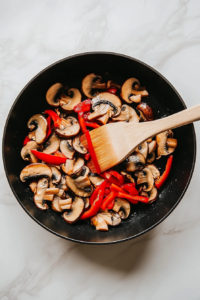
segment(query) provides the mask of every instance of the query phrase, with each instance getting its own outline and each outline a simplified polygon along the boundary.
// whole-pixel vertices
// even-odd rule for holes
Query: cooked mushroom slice
[[[92,225],[96,227],[96,230],[103,231],[108,231],[108,226],[104,219],[97,214],[98,215],[96,215],[90,220],[91,224]]]
[[[69,139],[65,140],[61,140],[60,145],[60,149],[63,154],[68,158],[70,159],[74,159],[73,158],[75,151],[72,144],[72,139]]]
[[[59,188],[47,188],[45,192],[45,194],[54,194],[52,195],[57,194],[58,194],[59,190]]]
[[[66,183],[70,190],[71,190],[75,193],[74,194],[80,197],[88,197],[92,194],[93,190],[93,189],[92,185],[88,186],[87,185],[84,189],[77,187],[76,182],[77,182],[77,178],[72,178],[72,177],[67,175],[66,178]],[[82,176],[83,183],[82,187],[83,186],[85,185],[85,180],[84,176]],[[81,183],[79,179],[78,182],[79,186],[81,186]],[[87,181],[87,177],[86,179]],[[87,182],[86,180],[86,184]]]
[[[61,172],[55,167],[51,166],[52,174],[52,180],[51,178],[52,182],[52,183],[56,183],[60,182],[61,178]]]
[[[91,183],[88,176],[89,172],[89,168],[84,166],[83,168],[72,177],[75,181],[76,186],[80,189],[82,190],[86,190],[88,187],[90,190],[91,186]]]
[[[94,173],[90,172],[89,177],[90,180],[93,185],[96,186],[100,185],[100,184],[105,180],[96,173]]]
[[[61,199],[59,200],[59,204],[62,210],[69,209],[73,208],[72,207],[72,198],[68,197],[67,199]]]
[[[64,191],[68,191],[68,188],[66,184],[66,176],[62,176],[61,179],[60,184],[59,182],[58,188],[64,190]]]
[[[47,129],[47,122],[45,118],[40,114],[35,114],[37,115],[32,116],[29,120],[27,125],[30,130],[35,134],[35,140],[37,144],[42,144],[44,141],[46,137]]]
[[[102,78],[101,76],[94,74],[96,73],[92,73],[88,75],[82,80],[82,90],[86,97],[91,98],[98,94],[98,90],[105,89],[106,89],[106,83],[103,83],[101,82]]]
[[[57,134],[61,137],[68,138],[73,137],[78,134],[80,130],[80,126],[76,118],[70,116],[65,119],[62,118],[61,124],[60,127],[56,128],[55,130]]]
[[[112,120],[115,121],[120,121],[131,122],[138,123],[140,118],[139,117],[136,112],[133,108],[125,104],[121,106],[121,112],[117,117],[113,117]]]
[[[62,212],[63,211],[61,207],[60,206],[59,201],[62,199],[60,197],[55,195],[53,201],[52,202],[52,206],[51,206],[54,211],[58,212]]]
[[[140,110],[138,111],[143,113],[141,114],[142,116],[143,121],[150,121],[154,120],[154,114],[152,108],[146,103],[142,102],[135,108],[138,110]]]
[[[143,97],[148,96],[148,92],[145,89],[145,88],[140,87],[140,82],[135,78],[130,78],[126,80],[122,86],[121,91],[121,95],[122,99],[128,103],[132,103],[133,102],[137,103],[141,101],[141,97]]]
[[[76,196],[73,202],[72,203],[72,210],[69,212],[65,212],[63,215],[63,217],[66,222],[71,224],[77,221],[81,215],[84,209],[84,202],[82,198]]]
[[[83,198],[84,203],[84,207],[85,209],[89,208],[90,204],[89,199],[89,197],[85,197],[87,198]]]
[[[57,83],[53,85],[48,89],[48,90],[46,94],[46,100],[50,105],[55,107],[59,106],[59,100],[61,95],[63,91],[63,85],[61,83]]]
[[[138,170],[142,170],[144,168],[145,164],[145,162],[146,162],[144,157],[141,153],[137,152],[135,152],[125,160],[126,168],[127,172],[134,172]]]
[[[37,207],[42,210],[44,210],[48,209],[48,205],[46,203],[45,204],[43,200],[44,198],[45,192],[48,186],[48,182],[47,178],[43,178],[39,180],[37,186],[37,190],[34,196],[34,202]]]
[[[74,167],[75,161],[75,159],[67,159],[65,164],[63,164],[61,165],[62,171],[66,174],[70,175],[73,174]]]
[[[135,151],[140,153],[144,156],[145,160],[147,158],[148,150],[148,145],[146,141],[144,142],[137,147],[136,146]]]
[[[155,181],[159,179],[160,177],[160,172],[158,168],[153,164],[149,164],[148,166],[147,164],[148,169],[150,169],[153,175],[153,177]]]
[[[156,150],[157,144],[155,140],[151,141],[148,145],[148,154],[150,154]]]
[[[135,181],[130,174],[127,173],[123,171],[121,171],[121,176],[122,174],[125,178],[125,181],[130,183],[134,183]]]
[[[140,195],[142,196],[149,197],[149,199],[147,203],[147,204],[151,204],[153,202],[157,200],[158,196],[158,192],[157,188],[153,187],[152,190],[147,193],[148,192],[145,192],[141,189]]]
[[[80,140],[80,136],[78,136],[74,138],[73,141],[73,148],[78,152],[82,154],[86,154],[87,153],[87,149],[81,144]]]
[[[48,141],[44,144],[44,148],[43,153],[50,154],[51,154],[59,150],[60,142],[60,140],[54,132],[53,134]]]
[[[124,219],[128,218],[128,217],[130,213],[130,203],[127,201],[121,198],[116,198],[114,205],[113,210],[118,213],[121,218]]]
[[[107,84],[107,88],[115,88],[120,89],[121,87],[122,86],[117,84],[112,80],[108,80]]]
[[[52,201],[53,201],[54,197],[54,194],[46,194],[46,192],[43,198],[43,200]]]
[[[22,182],[26,182],[24,181],[31,179],[35,179],[44,178],[51,179],[52,175],[52,173],[51,168],[46,165],[46,164],[39,163],[36,163],[28,165],[21,171],[20,176],[20,178]]]
[[[147,163],[152,163],[155,159],[156,157],[155,152],[151,152],[153,153],[148,154],[147,159]]]
[[[74,107],[81,102],[81,94],[79,90],[75,88],[72,88],[68,90],[68,95],[66,95],[62,94],[60,98],[60,105],[64,111],[70,112],[73,111]]]
[[[32,181],[34,182],[31,182],[29,186],[32,192],[35,194],[37,190],[37,181]]]
[[[38,163],[40,160],[34,156],[30,150],[34,149],[35,150],[39,150],[39,151],[41,150],[41,146],[39,145],[34,141],[31,141],[29,142],[22,148],[21,152],[21,156],[23,160],[27,160],[31,162],[32,163]]]
[[[165,156],[170,154],[173,153],[177,145],[177,140],[172,138],[173,134],[174,133],[170,130],[168,130],[156,135],[157,149],[157,155],[158,155],[157,159],[161,157],[161,156]],[[171,143],[168,143],[169,142]]]
[[[119,214],[115,212],[111,211],[112,212],[102,212],[97,215],[102,218],[103,218],[106,223],[111,226],[116,226],[120,224],[121,223],[121,219]]]
[[[151,188],[152,190],[154,184],[154,180],[153,175],[150,169],[146,167],[143,170],[138,173],[137,184],[137,185],[141,185],[143,186],[143,190],[146,192],[151,191]]]

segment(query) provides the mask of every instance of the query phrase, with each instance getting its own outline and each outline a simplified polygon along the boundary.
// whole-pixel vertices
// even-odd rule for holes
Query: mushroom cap
[[[90,186],[85,188],[85,189],[78,188],[76,184],[76,177],[75,179],[68,175],[66,177],[66,184],[69,188],[71,190],[75,193],[74,194],[80,197],[88,197],[92,194],[93,190],[93,188],[91,184]]]
[[[171,130],[166,130],[168,131],[165,131],[157,135],[156,134],[157,150],[157,154],[159,159],[161,156],[165,156],[170,154],[174,152],[175,148],[169,147],[167,145],[167,138],[172,136],[172,134],[173,134]]]
[[[34,181],[30,183],[29,186],[32,192],[35,194],[37,190],[37,181]]]
[[[90,73],[92,74],[88,74],[82,81],[82,91],[85,95],[86,97],[91,98],[95,95],[98,94],[98,90],[101,89],[105,89],[106,87],[106,83],[103,83],[101,82],[102,78],[101,76],[94,74],[96,73]]]
[[[147,158],[148,150],[148,145],[146,141],[145,141],[139,145],[137,145],[139,146],[135,148],[135,151],[140,153],[144,156],[145,160]]]
[[[50,167],[52,171],[52,178],[51,179],[52,183],[59,183],[61,179],[61,173],[57,168],[57,167],[52,166]]]
[[[128,218],[128,217],[130,213],[130,204],[127,200],[120,198],[116,198],[115,201],[114,205],[113,210],[118,213],[121,218],[124,219]]]
[[[90,204],[89,199],[89,197],[85,197],[87,198],[83,198],[84,204],[84,209],[85,209],[89,208]]]
[[[34,149],[35,150],[41,150],[41,146],[39,145],[34,141],[30,141],[22,148],[21,152],[21,156],[23,160],[28,160],[32,163],[38,163],[40,160],[34,156],[30,150]]]
[[[56,133],[61,137],[63,137],[68,138],[73,137],[78,134],[80,130],[80,126],[76,118],[70,116],[65,119],[62,118],[61,124],[60,127],[55,129]]]
[[[43,200],[44,198],[45,192],[48,186],[48,182],[47,178],[43,178],[39,180],[37,186],[36,192],[34,196],[34,202],[37,207],[42,210],[44,210],[48,209],[48,205],[46,203],[45,204]]]
[[[81,94],[79,90],[75,88],[72,88],[68,90],[68,95],[61,95],[60,105],[64,111],[70,112],[73,111],[74,107],[81,102]]]
[[[104,93],[99,94],[92,99],[92,109],[93,109],[98,105],[102,104],[106,104],[110,105],[113,109],[120,107],[121,107],[121,101],[117,95],[106,92],[102,92]]]
[[[144,157],[141,153],[137,152],[135,152],[125,160],[126,166],[127,173],[128,172],[134,172],[138,170],[142,170],[144,168],[145,164],[145,162],[146,162]]]
[[[72,159],[73,159],[73,158],[75,151],[72,144],[72,139],[68,139],[64,140],[61,140],[60,143],[60,149],[61,151],[67,158]]]
[[[116,226],[120,224],[121,223],[121,219],[119,214],[115,212],[111,211],[112,212],[102,212],[97,215],[102,218],[103,218],[106,223],[111,226]]]
[[[59,150],[60,142],[60,140],[55,133],[53,133],[49,140],[45,143],[43,151],[43,153],[49,154],[53,154],[55,152]]]
[[[84,159],[81,157],[80,156],[77,160],[73,159],[74,160],[67,159],[65,164],[62,164],[61,169],[62,167],[63,172],[68,175],[77,174],[75,173],[79,172],[84,165]]]
[[[36,129],[34,130],[35,136],[35,140],[37,144],[42,144],[44,141],[46,137],[47,129],[47,122],[45,118],[40,114],[35,114],[37,115],[32,116],[29,120],[27,125],[29,129]]]
[[[153,140],[149,143],[148,144],[148,153],[150,154],[156,150],[157,146],[157,144],[155,140]]]
[[[145,121],[153,121],[154,119],[154,114],[152,109],[147,103],[143,102],[142,102],[135,108],[141,112],[145,119]]]
[[[73,148],[78,152],[82,154],[86,154],[87,153],[87,149],[84,147],[80,141],[80,135],[78,136],[73,139]]]
[[[81,170],[71,177],[75,180],[75,183],[77,187],[78,188],[82,190],[87,190],[88,186],[91,190],[91,183],[88,176],[89,172],[89,168],[85,166],[83,166]]]
[[[49,104],[50,105],[56,107],[60,106],[59,105],[59,103],[58,99],[59,99],[61,94],[63,91],[63,85],[60,83],[55,83],[55,84],[51,86],[48,90],[46,94],[46,100]]]
[[[155,152],[150,152],[152,153],[148,154],[147,159],[147,163],[151,163],[155,160],[156,156]]]
[[[44,178],[51,179],[52,175],[52,172],[50,167],[45,164],[39,163],[36,163],[28,165],[21,171],[20,176],[20,180],[23,182],[30,179]]]
[[[149,199],[147,204],[151,204],[153,202],[157,200],[158,196],[158,191],[156,187],[153,187],[149,194]]]
[[[138,185],[146,185],[143,188],[144,191],[147,192],[151,191],[152,187],[153,189],[154,184],[154,180],[153,175],[151,171],[148,167],[145,167],[143,170],[138,173],[137,184]]]
[[[135,78],[130,78],[126,80],[122,86],[121,91],[121,95],[122,99],[128,103],[132,103],[133,102],[137,103],[141,101],[141,97],[148,96],[148,92],[145,90],[141,90],[139,89],[140,85],[140,82]]]
[[[150,169],[153,175],[153,177],[155,181],[159,179],[160,177],[160,172],[158,168],[153,164],[149,164],[147,165],[148,169]]]
[[[105,179],[104,179],[101,177],[96,173],[94,173],[90,172],[89,177],[90,180],[93,185],[96,186],[100,185]]]
[[[121,171],[121,176],[122,174],[124,178],[125,176],[125,181],[131,183],[135,183],[135,181],[130,174],[127,173],[123,171]]]
[[[123,105],[122,105],[120,114],[116,117],[113,117],[112,120],[115,121],[120,121],[131,122],[138,123],[140,118],[139,117],[136,112],[131,106],[125,104]]]
[[[108,231],[108,226],[104,219],[100,216],[99,215],[98,213],[97,215],[96,215],[90,219],[91,225],[95,226],[96,228],[96,230],[103,231]]]
[[[82,198],[76,196],[73,202],[72,203],[72,210],[68,212],[65,212],[63,215],[63,217],[66,222],[71,224],[77,221],[81,215],[84,209],[84,202]]]

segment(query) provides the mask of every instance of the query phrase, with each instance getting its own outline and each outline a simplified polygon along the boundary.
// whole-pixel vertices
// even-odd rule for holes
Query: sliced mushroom
[[[140,153],[144,156],[145,160],[147,158],[148,150],[148,145],[146,141],[144,141],[144,142],[139,145],[139,146],[135,148],[135,151]]]
[[[31,162],[29,163],[38,163],[40,160],[34,156],[30,150],[36,150],[40,151],[41,150],[41,146],[39,145],[34,141],[30,141],[22,148],[21,152],[21,156],[23,160],[27,160]]]
[[[73,208],[72,207],[72,198],[68,197],[67,199],[61,199],[59,200],[59,204],[62,210],[69,209]]]
[[[143,185],[143,190],[146,192],[151,191],[152,187],[153,189],[154,184],[154,180],[153,175],[150,169],[146,167],[143,170],[138,173],[137,184],[138,185]]]
[[[73,148],[78,152],[82,154],[86,154],[87,153],[87,149],[84,147],[80,141],[80,136],[78,136],[74,138],[73,141]]]
[[[122,86],[121,91],[121,95],[122,99],[128,103],[132,103],[133,102],[137,103],[141,101],[141,97],[143,97],[148,96],[148,92],[145,89],[145,88],[140,87],[140,82],[135,78],[130,78],[126,80]]]
[[[94,173],[90,172],[89,177],[90,180],[93,185],[96,186],[100,185],[105,179],[104,179],[101,177],[96,173]]]
[[[47,188],[45,192],[46,195],[49,194],[47,195],[52,194],[55,195],[53,194],[58,194],[59,190],[59,188]]]
[[[146,162],[144,157],[141,153],[137,152],[135,152],[125,160],[126,168],[127,172],[134,172],[140,170],[144,169],[145,163]]]
[[[54,197],[54,194],[46,194],[46,192],[43,198],[43,200],[52,201],[53,201]]]
[[[64,191],[68,191],[68,188],[66,184],[66,176],[62,176],[61,179],[60,184],[59,182],[58,188],[64,190]]]
[[[156,156],[155,152],[151,152],[153,153],[148,154],[147,159],[147,163],[151,163],[155,160]]]
[[[37,144],[42,144],[44,141],[46,137],[47,129],[47,122],[45,118],[40,114],[35,114],[37,115],[32,116],[29,120],[27,125],[29,129],[33,132],[35,136],[35,140]]]
[[[80,126],[76,118],[70,116],[65,119],[62,118],[61,124],[60,127],[56,128],[55,130],[57,134],[61,137],[63,137],[68,138],[73,137],[78,134],[80,130]]]
[[[61,151],[67,158],[72,159],[73,159],[73,158],[75,151],[72,144],[72,139],[69,139],[65,140],[61,140],[60,143],[60,149]]]
[[[83,198],[84,204],[84,208],[87,209],[88,209],[90,205],[89,198],[90,197],[85,197],[87,198]]]
[[[84,166],[84,167],[72,177],[75,181],[75,183],[77,187],[78,188],[82,190],[86,190],[87,188],[91,188],[91,183],[88,176],[89,172],[89,168]]]
[[[76,174],[84,165],[84,159],[81,157],[80,156],[77,160],[73,159],[74,160],[67,159],[65,164],[62,164],[61,169],[62,167],[63,172],[68,175]]]
[[[116,117],[113,117],[112,120],[115,121],[120,121],[131,122],[138,123],[140,118],[139,117],[134,109],[128,105],[124,104],[125,105],[122,105],[120,114]]]
[[[56,167],[52,166],[51,165],[52,175],[52,180],[51,178],[52,182],[53,183],[59,183],[61,179],[61,173]]]
[[[108,231],[108,226],[104,219],[97,214],[96,216],[95,214],[95,216],[91,218],[90,222],[92,223],[90,224],[96,227],[96,230],[101,231]]]
[[[108,90],[110,88],[115,88],[120,89],[121,87],[122,86],[117,84],[112,80],[108,80],[107,85]]]
[[[51,206],[54,211],[57,212],[62,212],[63,211],[61,207],[60,206],[59,201],[62,199],[58,196],[54,196],[54,198],[52,202],[52,206]]]
[[[48,89],[48,90],[46,94],[46,100],[50,105],[55,107],[59,106],[59,100],[61,95],[63,91],[63,85],[61,83],[57,83],[53,85]]]
[[[74,107],[81,102],[81,94],[79,90],[75,88],[72,88],[68,90],[68,95],[66,95],[62,94],[59,102],[62,109],[68,112],[69,112],[73,111]]]
[[[143,113],[142,114],[143,121],[150,121],[154,120],[154,114],[152,108],[146,103],[142,102],[135,108],[138,110]]]
[[[116,226],[120,224],[121,223],[121,219],[119,214],[115,212],[111,211],[109,212],[102,212],[97,215],[102,218],[103,218],[108,225],[112,226]]]
[[[152,190],[147,193],[148,192],[145,192],[141,189],[140,195],[142,196],[149,197],[147,204],[151,204],[153,202],[157,200],[158,196],[158,192],[157,188],[153,187]]]
[[[37,207],[42,210],[44,210],[48,209],[48,205],[46,203],[45,204],[43,200],[45,193],[45,192],[48,186],[48,182],[47,178],[43,178],[38,181],[37,188],[36,192],[34,196],[34,202]]]
[[[118,213],[121,218],[124,219],[128,218],[128,217],[130,213],[130,203],[127,201],[121,198],[116,198],[114,205],[113,210]]]
[[[77,221],[80,217],[84,209],[84,202],[82,198],[76,196],[73,202],[72,203],[72,210],[69,212],[65,212],[63,215],[63,217],[66,222],[71,224]]]
[[[148,154],[150,154],[156,150],[157,144],[155,140],[151,141],[148,145]]]
[[[51,179],[52,175],[52,173],[51,168],[46,165],[46,164],[39,163],[36,163],[28,165],[21,171],[20,176],[20,178],[22,182],[25,182],[27,180],[43,178]]]
[[[157,149],[157,155],[158,155],[157,159],[161,157],[161,156],[165,156],[170,154],[174,152],[175,151],[175,147],[168,146],[168,140],[170,141],[170,145],[174,145],[177,146],[177,140],[173,139],[172,140],[173,132],[170,130],[168,130],[156,135]],[[173,144],[171,141],[173,140],[175,140]]]
[[[32,192],[35,194],[37,190],[37,181],[32,181],[34,182],[31,182],[29,186]]]
[[[43,153],[49,154],[53,154],[55,152],[59,150],[60,142],[60,140],[54,132],[53,134],[50,138],[45,144],[44,146]]]
[[[121,175],[123,175],[125,177],[125,181],[130,183],[134,183],[135,181],[130,174],[127,173],[123,171],[122,170]]]
[[[148,169],[150,169],[153,175],[153,177],[155,181],[159,179],[160,177],[160,172],[158,168],[153,164],[149,164],[148,166],[147,164]]]
[[[72,177],[67,175],[66,178],[66,183],[70,190],[71,190],[75,193],[74,194],[80,197],[88,197],[92,194],[93,190],[93,189],[92,185],[88,186],[83,189],[79,188],[76,184],[76,179],[78,178],[72,178]],[[79,182],[79,187],[80,185],[80,180]],[[84,181],[85,181],[84,177],[83,180]]]
[[[98,94],[98,90],[106,89],[106,83],[103,83],[101,82],[102,78],[101,76],[94,74],[96,73],[92,73],[88,75],[82,80],[82,90],[86,97],[91,98]]]

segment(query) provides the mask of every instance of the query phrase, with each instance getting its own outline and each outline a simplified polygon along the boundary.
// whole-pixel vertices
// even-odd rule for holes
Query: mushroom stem
[[[54,195],[55,194],[46,194],[46,192],[43,198],[43,200],[52,201],[53,201]]]
[[[177,146],[177,139],[172,138],[168,138],[167,141],[167,146],[169,147],[176,148]]]
[[[59,188],[47,188],[45,193],[46,195],[49,194],[47,195],[54,194],[52,195],[57,194],[59,193]]]

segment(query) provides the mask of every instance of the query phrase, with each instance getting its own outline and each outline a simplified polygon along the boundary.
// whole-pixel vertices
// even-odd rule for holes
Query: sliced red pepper
[[[85,125],[92,128],[97,128],[102,127],[100,125],[94,122],[85,122]]]
[[[111,192],[110,189],[106,188],[104,194],[105,192],[105,195],[111,194],[109,193]]]
[[[79,115],[78,113],[78,119],[82,132],[82,133],[86,133],[87,130],[84,119],[83,118],[80,113]]]
[[[53,153],[55,154],[53,155],[60,157],[67,158],[64,154],[59,151],[57,151]]]
[[[105,199],[104,199],[102,204],[101,207],[102,210],[105,210],[110,203],[116,198],[117,194],[117,192],[113,191],[111,191],[110,194],[107,195]]]
[[[110,204],[108,204],[107,208],[108,210],[112,210],[114,206],[115,202],[115,199],[114,198]]]
[[[99,175],[105,179],[109,180],[111,178],[111,174],[107,171],[105,171],[100,174]]]
[[[123,198],[129,200],[129,202],[133,203],[134,204],[138,204],[135,202],[139,201],[142,202],[147,203],[149,198],[147,197],[137,195],[131,196],[133,195],[129,195],[126,193],[118,192],[117,195],[117,197]]]
[[[90,205],[92,205],[97,196],[98,192],[99,192],[100,188],[101,185],[97,186],[90,197],[89,201],[90,203]]]
[[[124,182],[124,177],[116,171],[112,170],[109,171],[109,172],[112,176],[116,177],[119,182],[119,185],[122,185]]]
[[[110,189],[115,191],[118,192],[126,193],[122,188],[112,183],[110,187]]]
[[[53,121],[54,122],[54,126],[57,127],[59,127],[61,123],[62,119],[57,115],[57,113],[52,110],[45,110],[45,111],[44,113],[49,115]]]
[[[84,155],[84,159],[89,160],[90,156],[90,153],[87,153]]]
[[[128,184],[124,184],[120,187],[125,191],[129,193],[129,194],[133,196],[134,195],[138,195],[139,193],[139,192],[135,187],[135,183],[126,183]]]
[[[109,189],[110,189],[111,183],[110,182],[106,180],[106,188]]]
[[[110,88],[106,90],[108,91],[107,92],[114,94],[116,94],[117,90],[117,88]]]
[[[85,121],[89,121],[88,118],[88,116],[92,113],[90,112],[85,112],[87,113],[82,113],[82,115]]]
[[[168,158],[166,165],[165,170],[160,178],[160,179],[155,182],[155,185],[159,190],[161,187],[167,179],[169,175],[172,165],[173,159],[173,155],[170,155]]]
[[[99,185],[98,189],[99,187],[97,195],[95,198],[94,203],[93,201],[92,205],[88,211],[84,212],[80,219],[82,220],[90,218],[96,215],[99,211],[100,210],[103,199],[105,188],[106,182],[104,182],[106,181],[102,182],[100,186]]]
[[[49,115],[46,120],[47,120],[47,126],[48,124],[47,131],[46,139],[48,139],[48,138],[51,134],[52,133],[51,126],[51,118]]]
[[[63,163],[65,163],[67,158],[65,158],[57,156],[44,153],[34,150],[31,150],[32,153],[39,159],[49,164],[58,165],[59,165]]]
[[[74,107],[74,111],[77,113],[83,112],[87,112],[90,111],[91,107],[91,99],[87,99],[78,104]]]
[[[93,146],[91,139],[90,134],[88,130],[86,130],[85,134],[87,141],[89,151],[91,155],[91,157],[93,161],[94,165],[96,169],[96,171],[98,174],[101,173],[100,167],[98,163],[98,162]]]
[[[25,145],[30,141],[31,141],[28,136],[26,137],[25,138],[23,142],[23,145]]]

